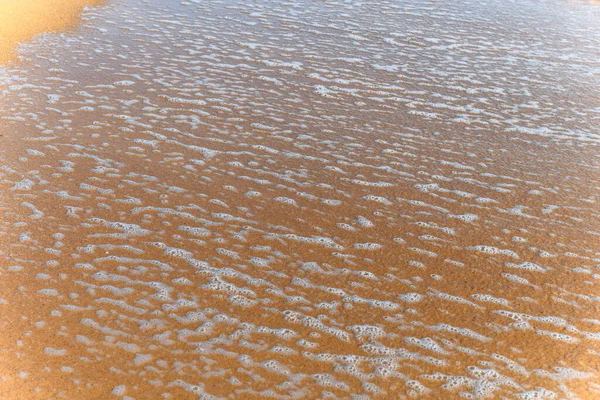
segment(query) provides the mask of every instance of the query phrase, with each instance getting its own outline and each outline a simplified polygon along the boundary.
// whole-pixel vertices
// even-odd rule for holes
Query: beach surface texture
[[[77,22],[79,14],[84,6],[99,4],[102,0],[0,0],[0,62],[5,62],[14,57],[14,49],[19,43],[27,41],[38,34],[46,32],[63,30],[73,27]]]
[[[600,5],[594,2],[553,0],[488,1],[378,0],[214,0],[0,1],[0,249],[0,399],[410,399],[600,399]]]

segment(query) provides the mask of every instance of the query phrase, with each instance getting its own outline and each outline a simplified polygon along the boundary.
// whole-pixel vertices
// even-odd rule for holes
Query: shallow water
[[[447,3],[428,1],[161,1],[116,0],[85,12],[78,31],[43,36],[20,48],[20,61],[0,71],[0,196],[1,218],[0,307],[0,397],[5,398],[252,398],[499,398],[595,398],[600,396],[600,151],[600,49],[600,6],[594,3],[532,0]]]

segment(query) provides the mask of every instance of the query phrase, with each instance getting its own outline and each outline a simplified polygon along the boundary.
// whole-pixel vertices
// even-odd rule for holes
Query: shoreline
[[[86,6],[92,6],[100,4],[102,0],[23,0],[21,1],[9,1],[0,3],[0,64],[8,63],[16,58],[15,51],[19,44],[27,42],[39,34],[67,30],[77,25],[82,9]]]
[[[550,8],[534,0],[516,4],[468,2],[466,6],[417,0],[404,12],[392,0],[382,0],[377,7],[362,7],[358,1],[288,3],[175,0],[80,1],[88,5],[56,34],[42,35],[17,48],[15,60],[0,67],[0,160],[0,399],[93,398],[340,398],[569,397],[592,398],[600,392],[597,357],[600,323],[597,319],[600,218],[600,134],[593,124],[598,95],[592,74],[600,26],[585,23],[587,14],[568,15],[564,7]],[[63,16],[75,10],[75,1],[55,0]],[[563,58],[565,43],[583,44]],[[558,20],[578,30],[556,29]],[[482,21],[494,12],[507,17]],[[550,64],[548,54],[562,55]]]

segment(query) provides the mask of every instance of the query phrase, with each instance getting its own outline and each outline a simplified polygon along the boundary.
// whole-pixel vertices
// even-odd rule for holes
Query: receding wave
[[[599,10],[594,3],[550,2],[313,1],[117,0],[82,13],[82,26],[65,34],[42,35],[19,49],[22,63],[7,65],[0,75],[0,398],[241,398],[523,398],[595,398],[600,396],[599,350],[600,184],[597,65],[600,42]]]

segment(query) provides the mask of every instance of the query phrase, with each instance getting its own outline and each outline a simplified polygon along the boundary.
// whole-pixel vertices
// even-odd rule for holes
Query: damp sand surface
[[[600,154],[598,62],[600,9],[596,3],[569,1],[476,2],[238,1],[115,0],[83,12],[81,26],[66,33],[40,36],[19,48],[20,62],[4,66],[0,73],[0,395],[2,399],[90,398],[250,399],[255,398],[511,398],[534,399],[571,398],[592,399],[600,397]]]

